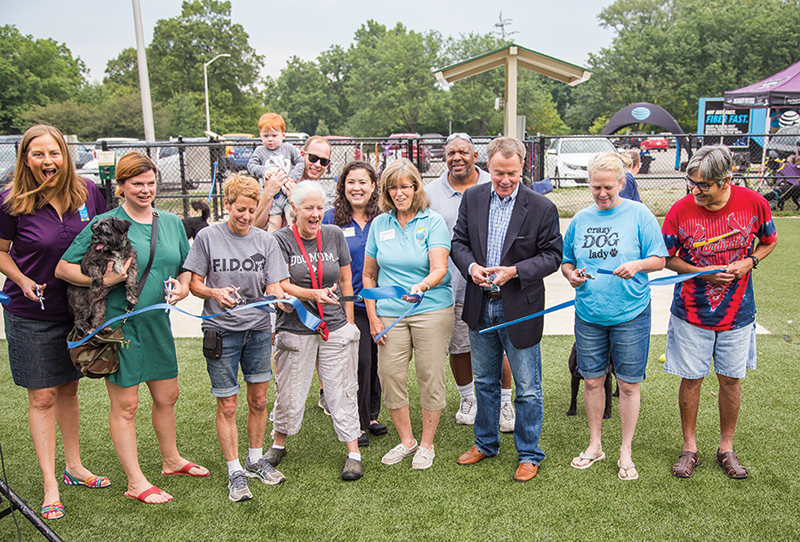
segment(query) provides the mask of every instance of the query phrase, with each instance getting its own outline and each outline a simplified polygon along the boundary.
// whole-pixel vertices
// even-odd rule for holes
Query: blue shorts
[[[252,383],[268,382],[272,378],[271,357],[271,334],[263,331],[229,331],[221,330],[223,345],[220,360],[206,359],[208,372],[211,380],[211,394],[216,397],[228,397],[238,394],[240,387],[238,383],[238,370],[241,361],[242,372],[245,382]]]
[[[720,375],[737,379],[745,378],[747,369],[756,369],[757,359],[755,322],[742,328],[732,330],[720,331],[709,330],[695,326],[671,313],[667,335],[666,359],[664,371],[691,380],[704,378],[709,375],[712,359],[715,372]]]
[[[644,380],[649,348],[651,321],[651,309],[649,304],[642,312],[631,320],[610,326],[605,326],[584,321],[576,315],[574,328],[576,340],[578,369],[583,378],[596,378],[608,374],[609,356],[613,357],[615,375],[618,379],[628,383],[637,383]]]
[[[34,320],[14,315],[4,309],[4,324],[7,339],[11,372],[16,385],[29,389],[40,389],[56,387],[79,379],[83,376],[73,365],[66,344],[67,337],[73,326],[72,322]]]

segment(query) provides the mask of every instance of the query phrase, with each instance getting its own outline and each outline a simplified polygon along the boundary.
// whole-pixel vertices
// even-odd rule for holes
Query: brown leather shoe
[[[521,482],[529,481],[535,477],[538,471],[539,465],[535,465],[531,463],[525,462],[521,462],[514,476],[514,480]]]
[[[471,449],[462,455],[457,459],[457,463],[461,465],[469,465],[474,464],[488,457],[480,451],[477,446],[473,446]]]

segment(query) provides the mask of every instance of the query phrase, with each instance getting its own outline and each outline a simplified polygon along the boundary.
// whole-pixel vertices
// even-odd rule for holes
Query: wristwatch
[[[752,260],[753,264],[753,269],[757,268],[759,262],[759,258],[753,255],[749,255],[748,258],[750,258]]]
[[[430,284],[426,281],[423,281],[423,285],[424,283],[426,287],[426,292],[430,290],[431,288]]]

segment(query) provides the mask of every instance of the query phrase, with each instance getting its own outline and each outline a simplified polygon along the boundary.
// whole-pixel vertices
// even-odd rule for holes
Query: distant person
[[[621,156],[626,169],[625,176],[625,182],[619,194],[619,197],[637,202],[641,202],[639,191],[635,177],[639,172],[641,168],[641,159],[639,151],[632,150],[622,153]]]
[[[258,125],[260,137],[263,145],[256,148],[248,161],[247,168],[249,173],[266,184],[274,177],[277,181],[284,183],[289,180],[296,181],[300,180],[304,170],[304,162],[300,152],[294,146],[282,142],[285,138],[285,123],[281,116],[275,113],[265,113],[259,120]],[[281,227],[283,223],[285,211],[289,204],[286,188],[282,186],[280,191],[274,194],[272,204],[269,212],[268,231],[275,231]]]
[[[441,215],[444,219],[451,237],[458,216],[458,212],[465,190],[478,184],[491,182],[491,175],[476,166],[478,155],[471,137],[465,133],[453,133],[447,139],[445,145],[445,158],[447,169],[440,177],[424,187],[431,201],[430,208]],[[451,273],[454,296],[454,329],[449,345],[450,366],[460,397],[460,403],[456,413],[457,424],[474,425],[477,409],[477,401],[474,393],[468,327],[462,319],[466,282],[451,258],[448,258],[448,267]],[[512,404],[511,371],[507,358],[504,358],[501,397],[500,432],[513,432],[515,420],[515,412]]]
[[[226,313],[203,322],[204,354],[211,383],[211,393],[216,399],[216,431],[228,469],[229,499],[235,503],[253,498],[245,479],[251,476],[271,486],[286,480],[262,455],[267,418],[267,389],[272,376],[271,359],[271,329],[270,314],[257,308]],[[277,243],[271,234],[251,226],[261,192],[258,182],[254,178],[232,173],[225,182],[223,203],[228,215],[227,222],[215,224],[199,232],[183,266],[192,273],[190,288],[195,296],[204,300],[203,315],[210,316],[237,307],[242,299],[254,301],[265,295],[285,297],[278,283],[289,275]],[[246,385],[248,454],[243,467],[239,459],[238,434],[236,415],[240,387],[237,381],[240,364]]]
[[[667,337],[665,371],[680,377],[679,404],[684,447],[672,469],[673,476],[690,478],[699,462],[696,427],[702,381],[709,373],[712,360],[719,384],[720,441],[715,459],[728,477],[738,479],[750,476],[733,450],[733,441],[741,400],[740,380],[746,376],[747,369],[756,369],[756,312],[751,271],[776,248],[777,236],[768,202],[758,192],[731,184],[733,160],[729,149],[722,145],[701,147],[692,157],[687,166],[687,186],[691,193],[674,204],[667,214],[662,229],[669,256],[665,266],[679,274],[715,269],[720,272],[686,281],[675,286]]]
[[[65,464],[63,478],[64,484],[98,488],[110,486],[109,478],[94,475],[82,465],[79,448],[79,413],[78,384],[82,375],[72,364],[66,342],[74,323],[66,298],[67,283],[55,277],[55,268],[62,254],[91,219],[107,210],[106,202],[94,183],[78,176],[64,137],[57,128],[47,125],[35,125],[27,130],[21,139],[12,184],[0,193],[0,272],[7,277],[2,291],[11,298],[3,311],[11,373],[14,383],[27,389],[29,430],[44,481],[44,500],[39,514],[46,520],[60,519],[65,514],[55,473],[57,426],[61,435]]]

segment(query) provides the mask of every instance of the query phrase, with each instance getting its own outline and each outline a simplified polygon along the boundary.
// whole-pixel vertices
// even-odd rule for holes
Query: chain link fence
[[[529,185],[547,177],[552,181],[553,191],[545,195],[554,202],[562,217],[567,217],[592,204],[587,175],[588,159],[596,153],[604,151],[621,152],[633,150],[640,155],[641,167],[636,179],[642,201],[658,216],[663,216],[674,203],[686,194],[685,167],[692,150],[706,144],[719,143],[720,138],[691,134],[669,135],[595,136],[538,136],[524,141],[528,150],[523,181]],[[158,165],[156,206],[184,217],[189,216],[192,202],[210,200],[212,220],[223,219],[222,184],[229,171],[245,171],[250,155],[261,142],[256,138],[215,140],[179,137],[172,141],[151,143],[134,140],[103,140],[91,143],[69,143],[70,152],[79,174],[99,184],[112,207],[118,203],[113,196],[114,181],[103,181],[99,178],[96,150],[114,150],[117,159],[132,149],[149,155]],[[794,158],[798,153],[797,136],[769,136],[766,154],[763,149],[764,134],[748,134],[724,139],[735,155],[734,182],[758,190],[779,210],[800,209],[800,172]],[[335,193],[334,184],[344,165],[351,160],[361,160],[372,164],[379,173],[392,161],[402,157],[411,159],[419,168],[425,184],[445,174],[444,136],[433,135],[420,137],[360,138],[328,137],[332,147],[331,164],[321,180],[331,193]],[[20,136],[0,136],[0,185],[6,185],[12,178]],[[487,170],[487,147],[492,138],[473,138],[478,153],[477,166]],[[303,141],[287,139],[286,142],[302,148]]]

